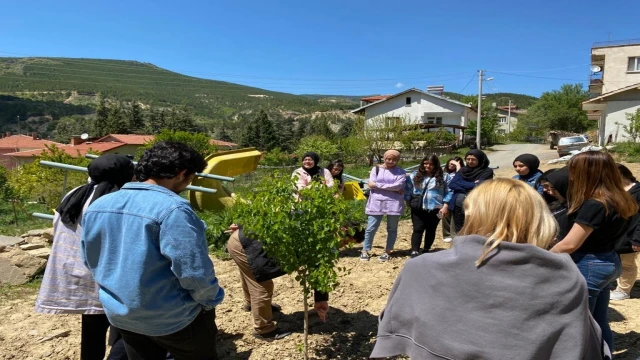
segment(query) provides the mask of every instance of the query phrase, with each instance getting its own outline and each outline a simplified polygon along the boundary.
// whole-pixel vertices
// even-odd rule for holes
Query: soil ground
[[[340,286],[331,294],[329,320],[323,324],[313,313],[310,317],[310,354],[316,359],[366,359],[372,350],[377,330],[377,317],[385,305],[393,282],[408,258],[410,246],[411,221],[402,221],[399,226],[399,234],[394,255],[388,263],[379,263],[375,257],[369,262],[362,262],[358,260],[359,248],[343,250],[339,265],[350,269],[350,273],[342,277]],[[215,268],[221,284],[226,290],[226,299],[217,309],[217,323],[219,328],[218,351],[221,359],[283,360],[292,359],[301,359],[302,329],[303,325],[302,298],[300,288],[289,275],[275,280],[275,294],[274,301],[282,306],[283,312],[275,315],[280,327],[295,332],[289,337],[276,342],[262,342],[251,337],[252,326],[250,314],[242,310],[243,299],[238,270],[233,262],[214,259]],[[25,287],[0,289],[0,359],[79,359],[80,316],[56,316],[36,314],[33,310],[37,289],[34,285]],[[612,302],[609,311],[611,326],[615,333],[617,359],[637,359],[640,355],[640,282],[632,291],[632,299],[619,302]],[[381,254],[386,232],[382,226],[374,241],[374,253]],[[38,343],[38,339],[56,334],[67,330],[71,331],[69,336]],[[433,249],[438,250],[449,248],[449,244],[443,243],[440,228]],[[497,170],[497,176],[512,176],[514,171],[506,165]],[[632,171],[640,176],[640,165],[628,164]],[[544,171],[550,166],[542,165]]]

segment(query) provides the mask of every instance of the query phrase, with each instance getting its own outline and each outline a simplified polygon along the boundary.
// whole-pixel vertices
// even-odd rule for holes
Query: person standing
[[[547,171],[540,177],[539,181],[544,191],[543,197],[547,203],[549,209],[558,223],[559,229],[557,239],[562,239],[566,236],[572,225],[568,218],[568,213],[567,196],[569,180],[569,175],[567,166],[559,169],[552,169]]]
[[[617,288],[611,292],[611,300],[618,301],[629,299],[631,291],[637,278],[638,270],[637,261],[640,248],[640,229],[638,226],[638,221],[639,215],[636,215],[633,224],[627,233],[626,240],[621,243],[616,250],[620,256],[622,269],[621,274],[617,280]],[[625,166],[621,164],[617,164],[618,169],[622,177],[624,189],[632,196],[637,203],[640,203],[640,185],[629,169]]]
[[[484,152],[478,149],[474,149],[467,152],[465,159],[466,165],[459,170],[449,184],[449,189],[453,190],[453,195],[449,203],[449,210],[453,212],[453,216],[456,232],[460,231],[464,224],[465,216],[463,204],[467,194],[483,181],[492,179],[494,175],[493,169],[489,168],[490,162],[488,158]]]
[[[318,154],[314,152],[308,152],[303,155],[302,162],[302,166],[294,171],[292,175],[292,178],[296,179],[296,186],[298,190],[306,188],[314,181],[320,181],[329,187],[333,187],[334,183],[334,179],[329,171],[319,166],[320,158]]]
[[[638,204],[624,189],[621,176],[612,157],[608,153],[597,151],[587,151],[574,156],[568,161],[569,183],[568,201],[569,207],[568,216],[571,227],[566,236],[551,249],[552,252],[570,254],[586,281],[588,288],[588,299],[589,309],[602,331],[603,337],[613,353],[613,334],[609,325],[607,311],[610,299],[610,284],[620,275],[621,269],[620,257],[615,250],[616,245],[621,238],[625,237],[634,217],[638,211]]]
[[[424,234],[424,253],[428,252],[432,245],[435,239],[435,235],[440,219],[448,215],[448,202],[452,195],[449,191],[437,155],[430,155],[422,159],[421,166],[407,177],[405,189],[405,200],[411,211],[411,217],[413,228],[411,243],[411,257],[413,258],[419,255],[420,246]]]
[[[178,195],[189,185],[195,175],[207,166],[201,154],[185,144],[167,141],[157,143],[143,153],[135,171],[138,183],[125,184],[117,194],[105,195],[88,207],[83,218],[82,248],[84,260],[99,287],[99,297],[110,323],[121,332],[129,359],[159,360],[165,359],[168,351],[176,360],[189,359],[217,359],[216,340],[215,307],[224,299],[224,291],[219,285],[208,253],[204,223],[196,214],[187,200]]]
[[[344,165],[343,161],[338,159],[339,160],[333,160],[326,168],[330,173],[333,179],[334,184],[338,184],[338,186],[340,193],[344,192],[344,180],[343,175],[344,169]]]
[[[134,174],[133,163],[125,156],[113,154],[99,156],[88,165],[89,183],[71,190],[56,209],[53,222],[54,236],[52,248],[36,302],[35,311],[44,314],[82,314],[81,327],[81,340],[80,359],[103,359],[106,351],[105,341],[110,323],[99,300],[96,284],[89,270],[82,261],[81,238],[83,227],[82,216],[89,205],[103,196],[117,191],[125,184],[133,180]],[[113,350],[120,347],[113,347],[109,359],[118,357]]]
[[[462,158],[458,156],[449,159],[446,164],[444,171],[444,178],[448,188],[448,186],[455,175],[464,165],[464,162]],[[450,210],[442,219],[442,228],[443,242],[447,243],[451,242],[453,237],[455,237],[456,233],[455,225],[453,219],[453,215]]]
[[[387,150],[384,155],[384,165],[373,167],[370,173],[368,185],[371,190],[370,195],[367,201],[365,212],[368,216],[368,221],[365,233],[365,238],[363,248],[360,257],[360,261],[370,261],[369,251],[371,251],[374,237],[385,215],[387,218],[387,238],[385,251],[378,259],[383,262],[388,261],[397,237],[397,229],[399,220],[404,210],[404,190],[406,178],[406,171],[397,165],[400,158],[400,153],[396,150]]]
[[[517,156],[513,163],[513,166],[518,175],[513,176],[514,179],[524,181],[535,189],[539,194],[543,195],[543,189],[538,180],[543,173],[539,169],[540,161],[538,157],[534,155],[530,154],[524,154]]]

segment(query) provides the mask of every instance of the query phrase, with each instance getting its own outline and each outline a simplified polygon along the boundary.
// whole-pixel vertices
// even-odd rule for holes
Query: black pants
[[[175,360],[217,360],[216,341],[217,327],[215,323],[215,310],[203,311],[195,318],[193,322],[184,328],[172,334],[161,336],[150,336],[134,333],[123,329],[119,329],[124,340],[127,354],[129,359],[134,360],[165,360],[169,352]]]
[[[456,199],[455,206],[453,213],[453,218],[455,229],[456,234],[460,232],[460,231],[464,225],[465,216],[464,209],[463,205],[467,195],[459,194]]]
[[[110,325],[106,315],[102,314],[97,314],[93,315],[83,314],[81,328],[81,360],[101,360],[105,358],[107,332]],[[127,359],[124,349],[124,345],[122,340],[115,331],[114,333],[112,347],[107,360],[122,360]]]
[[[422,241],[423,233],[425,243],[424,252],[427,252],[433,244],[435,237],[437,227],[440,220],[437,216],[439,209],[431,210],[430,211],[422,209],[411,209],[411,218],[413,226],[413,230],[411,240],[411,245],[412,251],[419,251]]]

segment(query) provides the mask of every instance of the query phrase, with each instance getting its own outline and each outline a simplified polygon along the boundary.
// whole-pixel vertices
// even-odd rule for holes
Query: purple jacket
[[[404,202],[403,193],[405,184],[406,178],[406,173],[404,169],[397,166],[392,169],[386,169],[380,166],[376,176],[376,167],[371,169],[369,180],[375,182],[375,188],[371,189],[370,195],[367,202],[365,213],[368,215],[402,215],[404,208]]]

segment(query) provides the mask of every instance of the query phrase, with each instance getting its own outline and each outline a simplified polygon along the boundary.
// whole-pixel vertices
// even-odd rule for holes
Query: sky
[[[487,70],[486,77],[494,77],[483,84],[483,92],[513,92],[537,96],[568,83],[586,82],[589,75],[590,48],[594,42],[640,38],[637,15],[629,1],[557,0],[422,1],[398,2],[373,0],[271,1],[238,0],[158,1],[67,1],[0,0],[0,56],[39,56],[133,60],[149,63],[187,75],[225,81],[296,94],[325,94],[348,95],[391,94],[413,87],[423,89],[430,85],[445,85],[445,91],[478,94],[477,70]]]

